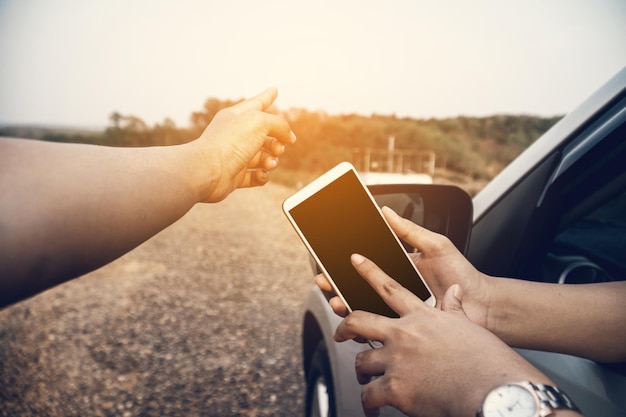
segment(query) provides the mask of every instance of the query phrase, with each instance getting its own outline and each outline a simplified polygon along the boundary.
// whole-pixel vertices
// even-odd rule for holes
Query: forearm
[[[80,275],[107,263],[143,242],[185,214],[199,200],[200,180],[195,169],[198,163],[188,146],[161,148],[114,148],[72,144],[54,144],[25,140],[2,139],[0,158],[0,296],[2,304],[12,301],[12,295],[21,298]]]
[[[624,300],[626,293],[626,282],[579,285],[565,285],[538,283],[512,279],[496,278],[491,280],[488,312],[487,327],[511,346],[517,347],[566,353],[606,362],[626,362],[626,304]]]

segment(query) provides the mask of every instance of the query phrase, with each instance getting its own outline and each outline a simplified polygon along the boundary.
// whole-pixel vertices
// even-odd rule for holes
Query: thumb
[[[455,312],[460,312],[465,315],[462,304],[462,289],[460,285],[454,284],[447,289],[442,299],[441,307],[442,311]]]

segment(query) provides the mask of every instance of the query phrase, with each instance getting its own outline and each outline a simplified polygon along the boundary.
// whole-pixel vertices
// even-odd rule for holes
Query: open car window
[[[548,253],[543,273],[547,280],[562,283],[583,283],[602,282],[626,279],[626,191],[622,191],[588,214],[572,222],[557,234]]]

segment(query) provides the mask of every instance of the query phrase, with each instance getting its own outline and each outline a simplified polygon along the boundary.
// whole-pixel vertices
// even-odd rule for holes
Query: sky
[[[137,116],[151,125],[170,117],[181,128],[189,125],[190,113],[201,110],[208,97],[223,100],[250,97],[272,85],[279,89],[278,107],[282,110],[297,108],[334,114],[389,115],[417,118],[519,114],[554,116],[569,112],[626,65],[626,0],[512,0],[508,1],[338,0],[171,0],[0,0],[0,123],[24,123],[98,127],[108,126],[111,112]]]

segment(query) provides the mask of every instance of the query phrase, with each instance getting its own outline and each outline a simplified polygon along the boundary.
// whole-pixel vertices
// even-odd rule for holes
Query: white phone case
[[[323,259],[318,254],[311,243],[309,238],[291,211],[303,204],[307,204],[321,192],[347,174],[353,174],[358,181],[352,181],[351,177],[350,187],[355,184],[362,189],[353,191],[359,193],[364,192],[367,197],[359,200],[361,206],[371,204],[375,209],[377,214],[374,218],[368,217],[372,223],[378,222],[378,216],[385,226],[388,232],[392,237],[402,255],[394,254],[394,256],[403,256],[415,272],[415,278],[420,280],[427,291],[427,296],[421,299],[432,307],[435,303],[435,298],[417,269],[404,249],[400,241],[385,219],[380,208],[352,165],[347,162],[342,162],[329,170],[285,200],[283,204],[283,211],[310,253],[324,274],[329,280],[335,292],[342,300],[351,312],[353,307],[348,301],[350,294],[344,294],[345,289],[338,285],[339,277],[333,277],[332,272],[328,270]],[[315,232],[320,233],[324,228],[332,229],[332,214],[328,214],[329,218],[322,221],[316,228]],[[336,201],[335,205],[350,204],[352,201]],[[367,228],[368,224],[363,224],[361,228]],[[362,254],[375,261],[372,257],[365,254]],[[360,209],[360,207],[354,207],[355,211]],[[368,207],[369,213],[374,212]],[[358,277],[360,279],[367,285],[363,279]],[[342,228],[339,224],[337,229]],[[383,231],[382,227],[378,229]]]

